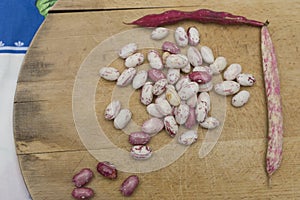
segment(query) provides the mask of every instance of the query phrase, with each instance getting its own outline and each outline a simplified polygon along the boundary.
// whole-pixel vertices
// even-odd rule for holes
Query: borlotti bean
[[[213,88],[213,81],[209,81],[209,82],[203,84],[199,84],[199,92],[208,92],[212,90]]]
[[[199,88],[199,87],[198,83],[194,82],[190,82],[186,84],[182,86],[183,87],[179,90],[178,95],[180,96],[181,100],[187,100],[192,96],[198,92]]]
[[[207,107],[207,111],[210,111],[211,106],[211,102],[209,93],[205,92],[201,92],[198,96],[197,101],[197,103],[203,102],[205,103]]]
[[[161,131],[164,127],[164,124],[162,120],[157,118],[153,118],[155,117],[151,118],[145,121],[142,126],[142,131],[150,135],[152,135],[156,134]]]
[[[225,80],[229,80],[228,81],[236,79],[237,76],[241,73],[242,69],[241,65],[239,64],[233,63],[235,64],[232,64],[225,70],[223,75]]]
[[[248,91],[242,90],[232,97],[232,105],[235,107],[241,107],[247,103],[250,97],[250,93]]]
[[[184,68],[188,63],[189,62],[187,57],[185,55],[181,54],[172,54],[168,56],[166,60],[166,67],[169,68],[178,68],[176,69]]]
[[[176,84],[175,87],[178,92],[182,87],[188,83],[192,82],[191,81],[189,78],[189,76],[185,76],[181,78],[180,78]]]
[[[186,66],[180,69],[183,73],[189,73],[190,72],[192,68],[190,63],[189,62]]]
[[[166,131],[171,137],[175,137],[175,136],[177,133],[179,129],[178,124],[177,124],[175,119],[174,116],[170,115],[168,117],[167,115],[164,119],[164,127]]]
[[[180,97],[174,87],[171,86],[173,85],[169,85],[165,87],[167,88],[166,91],[165,96],[170,105],[175,106],[176,106],[180,105],[181,101]]]
[[[197,103],[195,110],[196,121],[199,123],[201,123],[206,119],[208,112],[208,107],[206,103],[201,101]]]
[[[189,27],[187,31],[188,40],[188,44],[192,46],[197,46],[200,42],[200,35],[198,29],[196,27],[192,26],[193,27]]]
[[[210,67],[214,75],[220,74],[226,67],[227,65],[227,61],[225,57],[217,57],[214,62],[214,63],[211,64]]]
[[[145,105],[149,105],[152,102],[153,98],[152,88],[153,88],[152,82],[146,82],[142,88],[140,98],[141,103]]]
[[[156,69],[149,69],[148,72],[148,76],[151,80],[155,82],[161,79],[165,79],[166,77],[166,76],[163,72],[163,71]]]
[[[151,34],[151,39],[157,40],[161,40],[168,36],[169,33],[169,29],[162,27],[158,27],[154,29]]]
[[[134,77],[132,82],[132,86],[134,89],[138,89],[142,87],[146,82],[148,77],[148,72],[145,70],[140,70]]]
[[[135,190],[137,187],[139,183],[139,179],[137,175],[132,175],[130,176],[126,179],[125,180],[122,184],[120,188],[121,193],[122,195],[127,197],[132,195]]]
[[[202,56],[197,48],[192,46],[193,47],[189,47],[187,51],[187,56],[189,61],[191,65],[195,67],[200,66],[201,66],[203,62],[202,57]]]
[[[166,100],[162,100],[158,102],[157,105],[157,109],[161,114],[165,116],[171,114],[172,112],[172,108],[168,101]]]
[[[132,55],[131,55],[125,59],[125,65],[128,69],[129,68],[135,67],[141,65],[144,61],[144,55],[141,53],[136,53]]]
[[[129,56],[135,53],[136,52],[138,47],[136,43],[130,43],[122,47],[120,51],[119,52],[119,57],[124,58],[122,59],[126,59]]]
[[[100,77],[104,78],[106,80],[110,81],[114,81],[118,79],[120,75],[120,73],[116,68],[110,67],[104,67],[100,69],[99,72]]]
[[[194,130],[190,130],[188,131],[187,131],[183,133],[182,132],[182,136],[181,134],[179,138],[178,136],[178,142],[181,144],[189,146],[190,145],[196,142],[198,138],[198,135],[196,131]]]
[[[212,79],[212,77],[208,72],[204,71],[193,71],[195,72],[191,72],[189,75],[190,80],[198,83],[204,83],[202,84],[210,82]]]
[[[130,144],[135,145],[143,145],[147,144],[150,140],[151,138],[149,134],[142,132],[132,132],[131,134],[130,132],[129,138],[129,140],[128,138]]]
[[[119,113],[114,119],[114,127],[117,129],[121,129],[125,128],[130,121],[132,116],[132,114],[130,110],[128,109],[121,109]]]
[[[189,106],[185,104],[180,104],[179,106],[175,108],[175,113],[174,111],[175,117],[175,119],[177,123],[181,125],[186,123],[187,119],[189,115]]]
[[[149,146],[143,145],[136,145],[131,148],[131,152],[130,152],[132,157],[137,160],[144,160],[149,159],[152,155],[152,150]]]
[[[187,100],[186,103],[187,105],[193,108],[195,108],[197,104],[198,98],[197,99],[197,94],[194,95]]]
[[[179,47],[174,43],[167,41],[165,41],[162,46],[162,50],[166,52],[168,52],[172,54],[179,54],[181,52]]]
[[[162,100],[166,100],[166,92],[163,93],[155,98],[155,102],[156,104],[160,102]],[[166,88],[168,87],[167,85]]]
[[[114,100],[106,107],[104,117],[106,118],[104,119],[110,120],[114,119],[119,113],[121,109],[121,104],[119,100]]]
[[[178,46],[183,47],[187,46],[188,44],[188,37],[186,32],[184,28],[182,27],[177,27],[174,33],[174,37],[176,42]]]
[[[127,68],[129,69],[125,69],[121,74],[117,80],[116,86],[117,85],[121,87],[124,87],[130,84],[132,81],[137,72],[138,71],[134,68]]]
[[[161,118],[165,116],[159,112],[158,109],[157,105],[156,103],[152,103],[150,104],[146,107],[146,109],[148,113],[149,114],[154,117],[159,118]]]
[[[164,65],[163,67],[162,59],[159,54],[156,50],[152,50],[148,52],[147,57],[147,58],[149,62],[150,67],[154,68],[155,69],[159,69],[159,70],[163,69]]]
[[[168,84],[168,80],[166,79],[161,79],[154,83],[152,90],[152,93],[157,96],[163,94],[161,93],[165,92],[167,84]]]
[[[179,80],[180,76],[180,69],[174,69],[170,68],[169,70],[168,68],[167,75],[167,79],[169,84],[174,84]]]
[[[256,80],[255,79],[253,75],[251,74],[242,73],[240,74],[236,77],[237,82],[242,86],[253,86]]]
[[[220,83],[219,83],[214,86],[214,89],[216,93],[224,96],[231,95],[232,95],[238,92],[240,88],[240,84],[234,81],[224,81]]]
[[[219,126],[220,124],[219,120],[215,119],[217,118],[211,117],[207,117],[204,121],[200,123],[200,126],[203,128],[209,129],[213,129]]]
[[[139,183],[139,179],[137,175],[132,175],[128,177],[123,181],[123,182],[120,188],[120,191],[122,195],[127,197],[132,195],[133,193],[137,187]]]
[[[202,56],[203,61],[209,64],[212,64],[214,61],[214,56],[212,51],[209,47],[205,46],[203,46],[200,48],[200,52]]]
[[[195,112],[195,108],[191,107],[189,109],[189,114],[187,119],[185,123],[185,127],[189,129],[190,129],[197,124]]]

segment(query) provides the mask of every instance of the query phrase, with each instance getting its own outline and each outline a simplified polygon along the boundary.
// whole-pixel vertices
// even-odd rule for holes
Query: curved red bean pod
[[[76,187],[81,187],[88,183],[93,177],[94,175],[90,168],[85,168],[83,169],[78,173],[74,175],[72,180]]]
[[[268,145],[266,159],[266,169],[269,177],[279,168],[282,157],[283,133],[283,121],[281,100],[280,91],[280,86],[279,75],[277,65],[277,61],[275,55],[274,47],[272,43],[270,35],[266,26],[263,26],[261,30],[261,41],[262,57],[263,67],[265,86],[266,95],[267,99],[268,119]]]
[[[268,22],[263,23],[255,20],[248,19],[245,17],[236,15],[226,12],[219,12],[206,9],[200,9],[195,11],[187,12],[176,10],[171,10],[158,14],[154,14],[146,15],[130,23],[124,23],[130,25],[136,25],[146,27],[155,27],[175,23],[182,20],[192,20],[197,21],[203,23],[214,23],[226,25],[246,24],[248,25],[261,27],[268,24]]]
[[[83,187],[81,188],[74,188],[71,194],[74,198],[80,200],[84,199],[87,200],[94,196],[94,192],[91,188]]]

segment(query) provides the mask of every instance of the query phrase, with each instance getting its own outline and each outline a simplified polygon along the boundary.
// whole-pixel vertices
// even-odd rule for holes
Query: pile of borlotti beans
[[[125,70],[121,73],[116,68],[110,67],[102,67],[99,72],[100,77],[108,81],[116,81],[117,87],[125,87],[131,84],[135,90],[140,90],[140,102],[145,105],[148,113],[151,117],[142,124],[141,130],[130,133],[129,138],[129,143],[133,145],[130,153],[133,158],[137,160],[144,160],[149,159],[152,155],[152,149],[147,145],[151,138],[153,136],[164,129],[172,138],[179,134],[178,143],[185,145],[190,145],[196,142],[198,138],[198,132],[192,128],[199,125],[201,127],[207,129],[213,129],[219,126],[220,122],[214,117],[208,115],[211,107],[209,92],[213,90],[219,95],[228,96],[232,96],[232,105],[235,107],[240,107],[246,104],[250,97],[250,93],[245,90],[240,90],[241,86],[251,86],[255,83],[255,79],[252,74],[242,73],[242,68],[240,64],[233,63],[227,66],[226,58],[220,57],[215,58],[211,49],[206,46],[200,46],[200,34],[196,27],[191,27],[186,30],[182,27],[177,27],[174,33],[175,42],[167,41],[162,42],[162,53],[157,50],[149,50],[146,57],[150,67],[148,70],[138,70],[138,66],[145,62],[145,58],[144,54],[138,51],[138,45],[135,43],[130,43],[124,46],[119,52],[119,57],[124,59]],[[104,117],[108,120],[113,120],[113,124],[116,129],[124,129],[130,121],[132,117],[132,112],[127,108],[122,108],[121,104],[119,100],[114,100],[106,107]],[[72,178],[76,188],[72,191],[72,196],[77,199],[90,199],[94,194],[93,190],[84,186],[91,180],[94,175],[92,171],[88,168],[84,168]],[[121,193],[125,196],[131,196],[139,183],[139,179],[137,175],[132,175],[122,182],[120,189]],[[117,179],[117,170],[114,165],[106,161],[98,163],[97,170],[101,175],[109,179]],[[162,40],[169,35],[169,29],[162,27],[157,27],[151,34],[152,40]],[[224,81],[214,85],[212,79],[214,75],[219,75],[223,73]],[[186,127],[188,130],[182,133],[178,133],[181,125]],[[186,55],[181,53],[181,48],[187,47]]]
[[[130,134],[129,141],[133,146],[131,150],[131,154],[134,159],[143,160],[150,158],[152,154],[152,150],[147,144],[150,140],[152,136],[164,129],[171,137],[175,137],[179,130],[181,124],[190,130],[180,133],[178,140],[179,143],[185,145],[191,145],[197,140],[198,136],[197,131],[191,128],[199,124],[201,128],[211,129],[216,128],[220,124],[217,118],[208,115],[211,107],[209,92],[214,89],[217,94],[226,96],[233,95],[232,100],[232,105],[236,107],[240,107],[247,103],[251,94],[245,90],[240,90],[240,86],[253,86],[255,79],[252,74],[242,73],[242,68],[240,64],[232,63],[227,68],[227,63],[226,58],[222,57],[215,58],[211,49],[206,46],[200,46],[200,34],[196,27],[191,27],[186,30],[182,27],[177,27],[174,33],[175,42],[167,41],[162,42],[162,53],[156,50],[149,50],[146,57],[150,67],[148,70],[138,70],[138,66],[145,62],[145,56],[139,51],[137,43],[130,43],[124,46],[119,52],[119,57],[124,59],[125,70],[121,73],[116,68],[110,67],[102,67],[99,73],[101,77],[109,81],[116,81],[117,86],[122,87],[130,85],[136,90],[140,89],[140,102],[147,107],[147,111],[151,118],[145,121],[139,131]],[[127,108],[122,108],[119,100],[113,100],[107,107],[105,111],[105,119],[112,120],[115,128],[120,129],[125,128],[130,121],[133,113]],[[162,27],[157,27],[151,34],[152,40],[162,40],[167,37],[170,31],[166,28]],[[223,72],[224,81],[213,85],[212,77]],[[181,48],[187,47],[186,55],[181,53]]]

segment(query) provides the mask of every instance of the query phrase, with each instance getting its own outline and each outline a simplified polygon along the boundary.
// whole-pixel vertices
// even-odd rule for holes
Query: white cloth
[[[16,153],[13,129],[13,114],[14,98],[19,71],[24,58],[25,54],[0,54],[0,181],[1,179],[0,188],[0,199],[11,200],[27,200],[31,199],[26,187],[24,183],[23,177],[20,170],[19,165],[18,159]]]

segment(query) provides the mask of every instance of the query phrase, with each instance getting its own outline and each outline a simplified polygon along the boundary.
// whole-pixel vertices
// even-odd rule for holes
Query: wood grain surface
[[[95,199],[124,199],[118,190],[123,180],[133,173],[119,172],[118,180],[110,181],[97,174],[95,168],[98,162],[87,150],[78,135],[73,117],[72,100],[75,79],[79,68],[94,48],[110,36],[137,27],[124,25],[122,21],[131,21],[146,14],[163,12],[168,9],[195,10],[201,8],[207,8],[215,10],[223,10],[262,21],[270,20],[269,28],[276,51],[279,67],[284,120],[284,140],[283,159],[280,169],[273,175],[271,188],[269,187],[265,169],[265,161],[267,129],[267,117],[261,61],[260,40],[260,29],[246,26],[224,26],[186,21],[166,27],[173,29],[180,25],[186,28],[194,24],[201,32],[201,45],[206,45],[212,48],[216,56],[222,55],[228,59],[228,63],[240,63],[243,67],[243,71],[254,74],[257,80],[255,86],[246,89],[251,93],[250,101],[245,107],[237,109],[230,106],[230,98],[227,99],[226,118],[220,139],[214,149],[204,159],[199,159],[198,152],[206,132],[199,129],[199,141],[187,150],[180,158],[170,165],[159,170],[148,173],[139,173],[141,184],[130,199],[274,199],[300,199],[300,138],[299,134],[300,124],[299,83],[300,79],[299,60],[300,25],[299,16],[300,2],[296,0],[288,1],[241,1],[226,0],[219,3],[208,1],[172,1],[166,4],[161,1],[138,3],[131,1],[73,1],[61,0],[57,4],[53,10],[62,10],[58,13],[50,13],[35,37],[27,54],[19,76],[14,107],[14,128],[17,152],[23,176],[33,200],[72,199],[70,193],[74,187],[71,181],[73,175],[82,168],[89,167],[95,172],[95,177],[88,186],[95,190]],[[113,143],[121,148],[130,149],[126,134],[115,130],[110,122],[103,120],[103,109],[110,100],[109,89],[111,83],[100,80],[97,86],[95,104],[97,120]],[[137,93],[131,97],[129,109],[134,110],[134,119],[147,119],[145,111],[136,102]],[[155,150],[170,139],[162,132],[154,137],[150,144]],[[79,12],[90,9],[101,9],[98,11]],[[164,5],[169,8],[152,8]],[[64,10],[79,10],[73,13]]]

